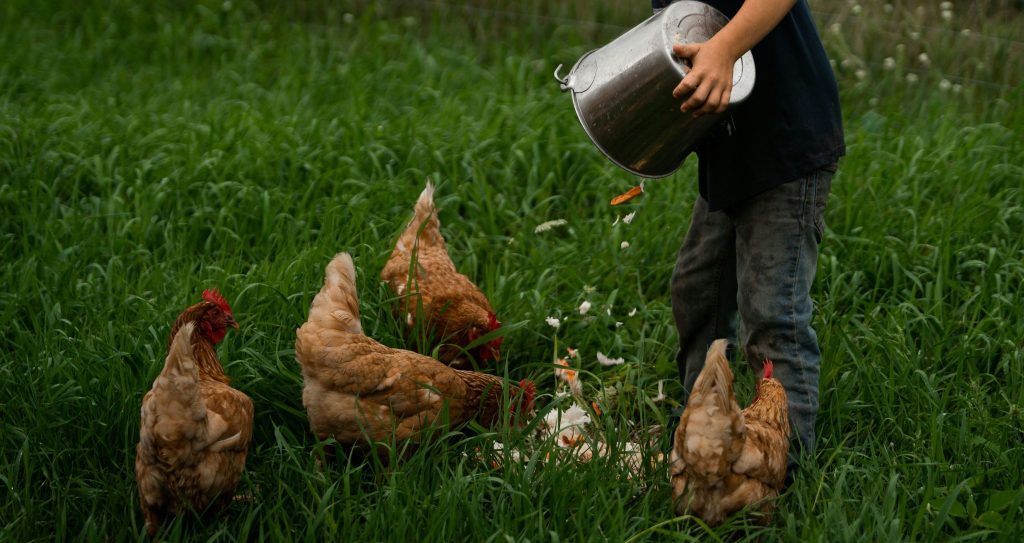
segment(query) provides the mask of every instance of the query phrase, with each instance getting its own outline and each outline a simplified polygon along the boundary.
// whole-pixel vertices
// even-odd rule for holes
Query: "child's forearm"
[[[764,38],[795,5],[796,0],[746,0],[736,14],[726,26],[710,39],[708,43],[714,42],[718,46],[724,47],[733,60],[737,59],[752,48]]]

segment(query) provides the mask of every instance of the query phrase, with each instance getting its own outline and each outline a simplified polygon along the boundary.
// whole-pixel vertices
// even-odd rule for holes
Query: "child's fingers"
[[[700,109],[705,105],[709,96],[711,89],[709,85],[699,85],[694,91],[688,99],[681,105],[681,111],[687,111]]]
[[[673,97],[678,99],[691,94],[700,86],[700,75],[692,72],[684,77],[673,91]]]
[[[677,43],[672,45],[672,50],[675,55],[680,58],[687,59],[691,58],[696,55],[697,52],[700,48],[700,44],[683,44]]]

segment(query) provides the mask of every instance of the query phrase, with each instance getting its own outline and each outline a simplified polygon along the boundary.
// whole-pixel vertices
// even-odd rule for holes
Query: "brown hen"
[[[430,349],[439,345],[438,359],[460,369],[470,368],[471,361],[465,354],[464,349],[481,337],[499,328],[500,324],[486,296],[467,276],[458,272],[449,255],[433,200],[434,186],[428,181],[414,208],[414,216],[400,236],[380,276],[399,298],[396,308],[397,315],[413,330],[418,328],[426,331],[431,340]],[[470,353],[478,363],[500,358],[501,336],[473,348]]]
[[[757,384],[757,393],[752,405],[741,411],[736,402],[733,391],[733,375],[725,354],[727,340],[721,339],[714,342],[708,352],[704,368],[697,379],[675,432],[669,467],[676,514],[693,514],[713,526],[720,524],[731,514],[745,507],[753,505],[764,514],[763,521],[774,507],[773,500],[782,489],[785,480],[790,431],[786,393],[780,382],[772,377],[772,362],[765,360],[763,377]]]
[[[227,303],[216,291],[204,291],[203,301],[188,308],[178,317],[171,331],[168,352],[163,369],[142,401],[140,436],[136,451],[135,471],[147,533],[152,537],[165,517],[190,508],[200,512],[217,510],[229,503],[243,470],[252,433],[253,403],[245,394],[231,387],[215,352],[215,345],[223,339],[228,327],[239,328]]]
[[[359,313],[355,270],[349,253],[339,253],[326,267],[324,285],[313,301],[307,322],[297,331],[296,356],[301,365],[304,379],[303,402],[308,414],[313,432],[321,439],[332,437],[342,444],[356,445],[365,448],[373,443],[390,440],[418,440],[422,430],[436,423],[445,421],[453,425],[475,419],[485,426],[493,426],[502,419],[503,393],[510,396],[509,403],[513,416],[529,413],[533,406],[534,385],[526,381],[504,387],[502,378],[477,372],[456,370],[432,358],[409,351],[386,347],[363,333]]]

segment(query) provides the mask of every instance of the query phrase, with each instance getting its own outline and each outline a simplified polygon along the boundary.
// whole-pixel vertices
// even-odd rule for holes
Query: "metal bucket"
[[[674,43],[706,42],[728,22],[728,18],[716,9],[700,2],[683,0],[672,4],[603,47],[584,54],[564,78],[559,76],[560,64],[554,74],[563,91],[571,91],[574,108],[582,126],[595,145],[614,163],[635,175],[652,178],[664,177],[676,171],[699,140],[726,116],[739,103],[746,99],[753,89],[755,77],[753,57],[749,51],[736,61],[733,70],[733,85],[728,110],[719,114],[707,114],[697,118],[680,111],[682,101],[673,97],[672,92],[688,70],[683,60],[676,58],[670,49]]]

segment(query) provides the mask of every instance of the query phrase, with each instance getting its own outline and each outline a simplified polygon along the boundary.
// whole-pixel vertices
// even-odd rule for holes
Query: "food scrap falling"
[[[644,182],[641,182],[640,185],[633,187],[626,192],[611,199],[610,205],[615,206],[626,203],[645,192]]]

